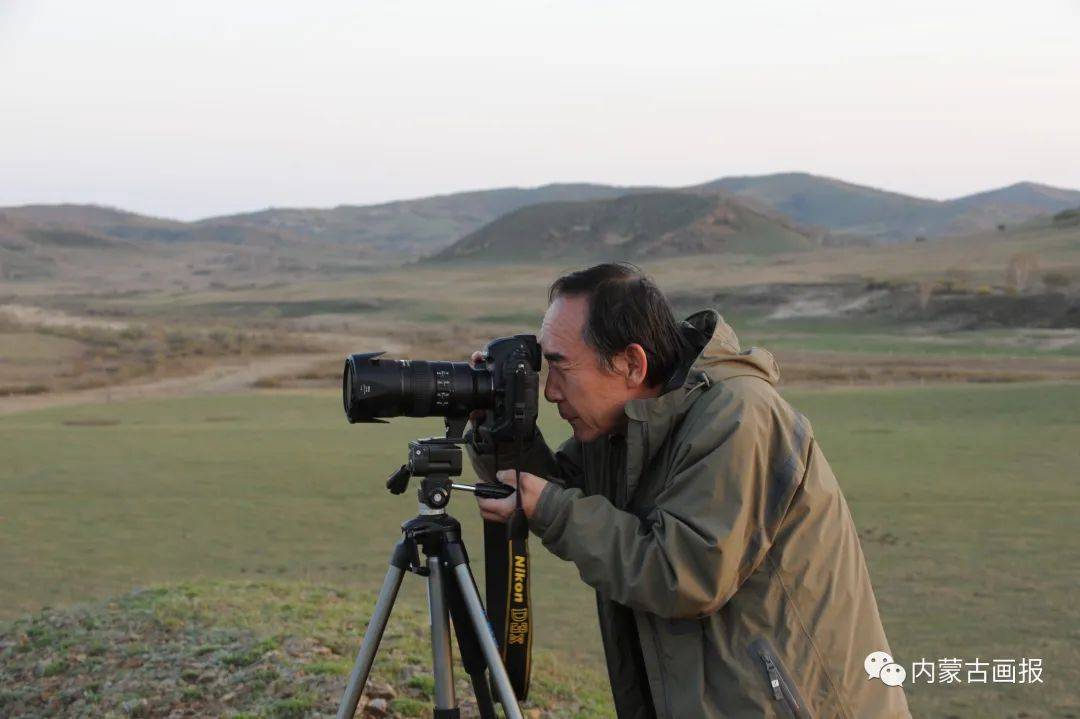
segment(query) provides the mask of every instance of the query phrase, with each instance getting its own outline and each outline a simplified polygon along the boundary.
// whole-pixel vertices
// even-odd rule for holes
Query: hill
[[[170,286],[180,288],[283,279],[365,270],[372,263],[372,253],[363,246],[333,245],[278,231],[227,222],[185,223],[148,217],[102,207],[79,205],[31,206],[0,209],[0,282],[36,283],[50,282],[114,292]]]
[[[744,216],[745,224],[758,226],[752,233],[740,228],[744,220],[722,221],[715,229],[697,228],[694,232],[655,240],[661,254],[683,250],[697,252],[742,248],[755,252],[804,243],[791,235],[808,233],[829,242],[848,244],[862,240],[886,243],[981,232],[1080,207],[1080,192],[1031,183],[1021,183],[947,201],[924,199],[804,173],[723,178],[687,188],[623,187],[595,184],[554,184],[531,188],[504,188],[451,194],[372,205],[345,205],[328,209],[276,208],[187,222],[141,215],[117,209],[87,205],[34,205],[0,208],[7,224],[0,231],[10,242],[0,261],[20,278],[55,276],[50,254],[11,256],[14,245],[50,245],[51,238],[38,234],[39,242],[21,231],[32,227],[60,242],[88,247],[97,239],[128,241],[147,250],[147,245],[220,245],[235,248],[256,248],[268,253],[295,254],[285,264],[337,267],[406,260],[438,252],[464,238],[470,241],[457,249],[471,247],[480,238],[491,239],[491,232],[524,223],[531,232],[546,221],[560,222],[581,212],[566,205],[645,195],[669,197],[636,205],[633,201],[612,205],[604,212],[636,207],[650,216],[636,219],[596,218],[608,228],[601,243],[619,245],[662,226],[669,233],[687,194],[712,198],[721,193],[739,202],[735,215],[756,211],[761,220]],[[576,257],[598,254],[569,240],[562,245]],[[539,205],[546,209],[511,217],[518,210]],[[566,227],[554,227],[550,231],[560,237],[568,235]],[[623,248],[645,253],[643,237],[636,246]],[[490,228],[485,227],[501,217],[507,222]],[[666,219],[654,216],[670,211],[675,215]],[[778,222],[787,229],[764,228]]]
[[[945,201],[920,198],[804,173],[784,173],[760,176],[726,177],[696,187],[703,191],[722,191],[773,209],[801,224],[824,228],[838,235],[868,237],[880,242],[909,241],[920,236],[929,238],[991,230],[1000,224],[1018,223],[1039,215],[1055,213],[1080,204],[1080,192],[1030,183],[1020,183],[1007,187]]]
[[[1027,216],[1057,213],[1067,209],[1080,206],[1080,191],[1070,190],[1029,182],[1021,182],[1006,187],[970,195],[950,201],[955,205],[1005,214],[1028,215]]]
[[[89,231],[108,237],[142,243],[153,242],[215,242],[229,244],[274,246],[304,240],[303,233],[289,233],[273,228],[263,228],[223,218],[190,223],[141,215],[112,208],[90,205],[63,204],[59,205],[32,205],[0,209],[0,213],[15,221],[38,227],[83,232]]]
[[[335,254],[345,247],[362,252],[367,259],[399,260],[416,257],[440,249],[505,213],[530,204],[610,198],[642,190],[593,184],[555,184],[534,188],[506,188],[467,192],[365,206],[346,205],[328,209],[283,208],[209,218],[190,223],[142,215],[108,207],[72,204],[40,205],[0,208],[0,213],[7,221],[6,235],[27,238],[22,230],[35,227],[51,232],[66,232],[145,243],[208,243],[267,248],[337,246]],[[21,270],[18,276],[46,276],[45,261],[35,263],[15,262],[30,269]]]
[[[88,253],[101,257],[111,257],[119,253],[137,250],[126,243],[85,225],[58,225],[34,222],[13,212],[0,212],[0,280],[12,280],[29,281],[46,279],[54,276],[71,257]]]
[[[727,252],[763,254],[792,250],[810,249],[820,244],[811,234],[781,218],[753,208],[730,197],[679,192],[650,192],[597,201],[551,203],[526,207],[499,218],[435,255],[432,260],[482,259],[502,261],[515,260],[637,258]]]
[[[528,205],[553,202],[578,201],[609,198],[640,191],[640,189],[591,184],[553,184],[535,188],[507,188],[459,193],[366,206],[345,205],[330,209],[273,209],[205,220],[213,225],[224,222],[269,231],[283,231],[336,243],[363,244],[383,253],[413,255],[424,254],[446,246],[498,217]]]

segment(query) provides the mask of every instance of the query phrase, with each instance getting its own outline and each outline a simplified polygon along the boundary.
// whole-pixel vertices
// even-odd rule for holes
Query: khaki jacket
[[[903,690],[868,678],[862,664],[871,651],[890,652],[852,517],[836,479],[815,440],[810,423],[777,394],[778,366],[770,353],[757,347],[741,353],[735,333],[710,309],[686,320],[683,330],[700,350],[691,366],[683,368],[659,397],[628,402],[626,438],[607,437],[585,444],[571,438],[553,454],[540,439],[517,464],[553,482],[543,492],[529,525],[550,552],[575,563],[583,580],[596,590],[613,694],[619,716],[671,719],[735,717],[840,717],[855,719],[910,717]],[[632,698],[643,662],[653,709]],[[625,657],[627,629],[634,630],[643,661],[630,662]],[[491,476],[483,460],[472,455],[479,474]]]

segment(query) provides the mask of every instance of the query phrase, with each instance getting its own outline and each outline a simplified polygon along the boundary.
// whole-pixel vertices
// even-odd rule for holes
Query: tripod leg
[[[480,719],[497,719],[487,675],[487,663],[485,659],[455,577],[451,572],[447,562],[444,566],[444,588],[451,619],[457,640],[462,666],[468,674],[472,683]]]
[[[428,593],[435,688],[435,717],[458,716],[452,668],[449,615],[444,577],[439,556],[428,557]]]
[[[403,540],[395,549],[391,563],[376,603],[375,609],[366,631],[345,692],[338,709],[337,719],[353,719],[362,692],[365,685],[377,650],[382,638],[390,613],[399,590],[407,567],[409,550]]]
[[[453,566],[459,588],[493,679],[499,700],[503,707],[507,719],[522,719],[522,714],[504,665],[496,642],[489,625],[468,562],[463,561]]]

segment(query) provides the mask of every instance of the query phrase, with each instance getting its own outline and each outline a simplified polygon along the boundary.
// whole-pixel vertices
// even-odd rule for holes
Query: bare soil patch
[[[119,332],[129,328],[131,323],[115,320],[72,315],[61,311],[23,304],[2,304],[0,308],[0,317],[22,325],[37,327],[82,329],[93,329]]]

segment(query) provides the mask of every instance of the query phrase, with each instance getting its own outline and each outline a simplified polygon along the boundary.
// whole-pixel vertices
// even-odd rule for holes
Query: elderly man
[[[659,289],[631,264],[604,264],[561,277],[552,286],[539,340],[549,368],[544,395],[572,427],[574,436],[553,453],[539,436],[519,460],[521,501],[532,530],[552,553],[576,564],[582,579],[596,590],[599,618],[615,706],[620,718],[775,717],[909,717],[903,689],[867,677],[863,661],[873,652],[890,653],[856,531],[845,500],[807,421],[777,394],[778,367],[770,353],[756,347],[741,352],[734,333],[713,310],[700,311],[679,324]],[[478,500],[485,519],[505,521],[514,510],[514,499]],[[470,453],[479,475],[491,478],[490,458]],[[514,484],[515,471],[502,470],[497,478]]]

